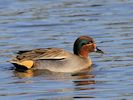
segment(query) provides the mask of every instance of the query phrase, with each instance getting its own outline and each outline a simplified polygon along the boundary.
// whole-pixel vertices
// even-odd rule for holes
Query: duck
[[[57,48],[53,47],[51,48],[39,48],[31,50],[19,51],[17,52],[16,56],[12,58],[9,62],[13,64],[14,65],[16,69],[21,69],[28,70],[30,69],[35,70],[37,69],[44,70],[42,69],[47,70],[54,72],[78,72],[85,69],[89,68],[92,64],[92,61],[90,57],[89,56],[90,53],[94,52],[101,53],[105,53],[97,47],[95,42],[93,38],[89,36],[79,36],[75,41],[73,47],[73,53],[70,52],[61,48]]]

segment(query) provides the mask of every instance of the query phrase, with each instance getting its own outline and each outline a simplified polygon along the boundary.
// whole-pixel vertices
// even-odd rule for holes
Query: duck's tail
[[[16,68],[22,68],[29,69],[33,67],[34,63],[34,61],[30,60],[20,61],[22,62],[15,60],[10,60],[9,62],[13,64]]]

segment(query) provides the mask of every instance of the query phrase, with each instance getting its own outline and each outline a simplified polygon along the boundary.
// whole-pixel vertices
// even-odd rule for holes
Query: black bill
[[[105,54],[104,53],[104,52],[97,47],[96,46],[96,51],[94,52],[99,53]]]

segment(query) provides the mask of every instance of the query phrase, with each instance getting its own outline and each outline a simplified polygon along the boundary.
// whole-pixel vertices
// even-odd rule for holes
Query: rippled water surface
[[[0,0],[0,100],[133,100],[133,0]],[[74,74],[68,73],[54,73],[46,71],[35,71],[19,72],[12,69],[13,66],[9,63],[7,61],[11,59],[12,56],[14,56],[16,51],[20,50],[24,50],[43,47],[58,47],[63,48],[69,51],[72,51],[73,43],[77,37],[81,35],[88,35],[94,38],[99,48],[101,48],[105,53],[104,55],[98,54],[93,53],[90,55],[93,61],[93,68],[91,72],[87,71]]]

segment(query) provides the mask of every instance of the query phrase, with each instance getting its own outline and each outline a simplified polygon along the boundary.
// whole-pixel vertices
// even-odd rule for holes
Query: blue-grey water
[[[133,0],[0,0],[0,100],[133,100]],[[15,54],[19,50],[27,50],[35,48],[39,48],[56,47],[63,48],[71,52],[73,48],[73,43],[77,37],[82,35],[88,35],[94,38],[99,48],[103,50],[106,53],[102,55],[93,53],[90,55],[94,63],[92,67],[91,71],[87,71],[74,74],[68,73],[56,73],[40,71],[35,71],[19,72],[14,70],[12,65],[7,61],[11,59]]]

